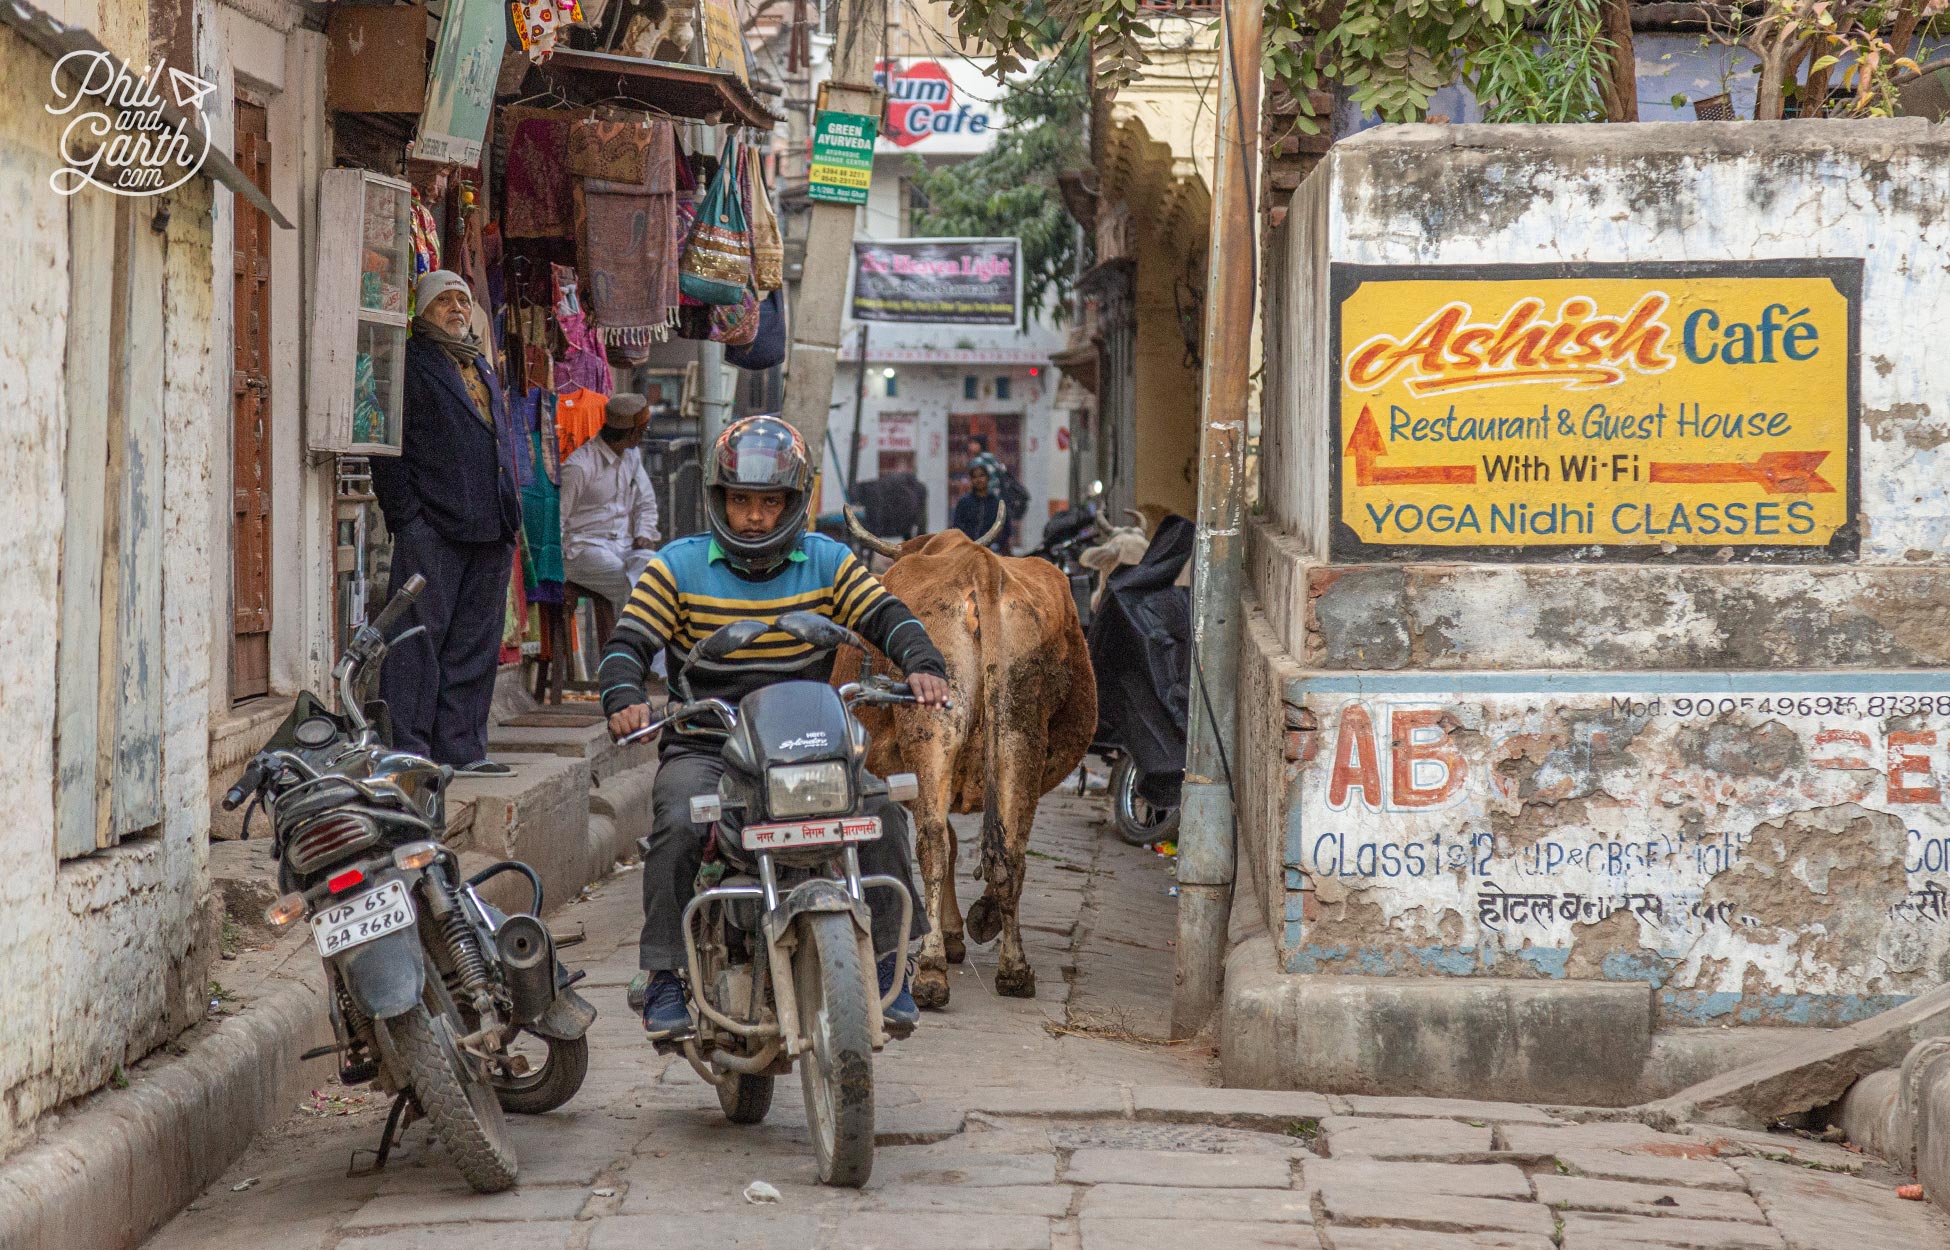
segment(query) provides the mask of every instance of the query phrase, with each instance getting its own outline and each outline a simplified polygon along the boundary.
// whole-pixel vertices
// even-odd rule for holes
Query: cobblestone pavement
[[[996,998],[986,949],[952,972],[953,1002],[875,1061],[880,1140],[873,1178],[862,1192],[816,1185],[796,1082],[782,1081],[767,1123],[743,1129],[724,1122],[712,1091],[681,1061],[655,1055],[621,1000],[633,966],[638,880],[622,874],[552,921],[559,933],[584,925],[590,940],[572,951],[598,1009],[587,1085],[567,1109],[512,1124],[522,1160],[522,1184],[505,1195],[470,1195],[419,1125],[383,1174],[347,1176],[352,1151],[374,1144],[385,1108],[377,1096],[327,1085],[149,1244],[150,1250],[205,1250],[274,1243],[281,1250],[646,1250],[730,1247],[760,1250],[1158,1250],[1179,1245],[1374,1250],[1950,1250],[1950,1228],[1931,1206],[1895,1198],[1895,1177],[1834,1144],[1708,1128],[1667,1135],[1633,1123],[1587,1123],[1524,1106],[1214,1089],[1209,1050],[1158,1043],[1169,1002],[1173,913],[1165,861],[1109,838],[1097,801],[1055,796],[1040,810],[1024,902],[1025,941],[1040,984],[1036,1001]],[[779,1191],[777,1203],[747,1203],[742,1193],[758,1179]]]

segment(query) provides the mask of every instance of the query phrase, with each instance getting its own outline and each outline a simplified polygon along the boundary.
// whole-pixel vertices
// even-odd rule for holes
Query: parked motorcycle
[[[828,1185],[863,1186],[871,1173],[874,1145],[873,1056],[886,1043],[882,1014],[900,989],[879,993],[866,890],[892,889],[900,901],[903,953],[914,927],[911,896],[897,877],[860,875],[858,844],[905,833],[864,812],[872,796],[910,802],[919,791],[912,773],[879,779],[865,771],[866,733],[851,708],[917,702],[904,684],[871,674],[837,689],[822,681],[784,679],[746,695],[735,708],[722,699],[690,700],[690,674],[724,668],[726,658],[775,628],[815,648],[809,658],[769,669],[784,674],[806,669],[841,646],[867,647],[853,631],[814,613],[795,611],[772,625],[750,619],[729,623],[696,644],[672,681],[676,696],[650,724],[620,740],[639,741],[666,728],[727,732],[720,792],[691,799],[691,820],[712,827],[698,890],[683,913],[693,1029],[690,1036],[657,1043],[660,1050],[680,1049],[693,1068],[716,1088],[724,1114],[734,1123],[757,1124],[769,1113],[775,1078],[798,1066],[820,1181]],[[740,664],[737,671],[766,670],[765,664]]]
[[[326,963],[335,1043],[303,1056],[340,1055],[340,1079],[347,1085],[371,1083],[397,1095],[375,1156],[380,1168],[411,1119],[424,1116],[472,1189],[491,1193],[513,1185],[519,1167],[502,1111],[535,1115],[562,1106],[579,1090],[587,1070],[587,1031],[597,1012],[570,987],[582,974],[570,975],[555,959],[555,941],[537,918],[543,902],[540,877],[520,861],[503,861],[464,879],[457,856],[442,844],[450,767],[390,747],[384,704],[362,705],[357,694],[394,645],[385,638],[425,585],[416,575],[373,621],[360,629],[333,672],[340,696],[337,714],[307,692],[222,801],[227,811],[250,801],[243,833],[260,804],[270,812],[282,896],[264,913],[274,927],[309,919],[315,947]],[[480,898],[479,886],[505,872],[525,877],[532,890],[531,912],[505,915]]]
[[[1091,618],[1091,601],[1095,587],[1094,575],[1081,564],[1079,557],[1084,550],[1098,541],[1099,525],[1097,502],[1094,496],[1073,507],[1052,515],[1045,524],[1040,544],[1027,555],[1048,560],[1064,572],[1069,581],[1081,624],[1087,629]]]
[[[1099,725],[1091,751],[1111,765],[1110,796],[1113,823],[1120,838],[1131,845],[1151,845],[1176,836],[1189,720],[1189,682],[1192,659],[1190,591],[1177,583],[1192,553],[1193,525],[1174,514],[1163,518],[1141,562],[1112,571],[1087,638],[1098,691]]]

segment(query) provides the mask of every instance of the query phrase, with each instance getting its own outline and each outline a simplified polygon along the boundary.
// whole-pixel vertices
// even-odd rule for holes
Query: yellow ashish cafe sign
[[[1730,264],[1432,267],[1334,266],[1334,355],[1340,367],[1333,415],[1335,558],[1686,559],[1835,559],[1855,554],[1859,261],[1788,260]]]

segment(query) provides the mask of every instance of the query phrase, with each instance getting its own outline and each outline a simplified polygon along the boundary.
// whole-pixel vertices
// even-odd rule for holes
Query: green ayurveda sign
[[[816,115],[808,193],[813,200],[863,206],[868,200],[878,119],[868,115],[823,111]]]

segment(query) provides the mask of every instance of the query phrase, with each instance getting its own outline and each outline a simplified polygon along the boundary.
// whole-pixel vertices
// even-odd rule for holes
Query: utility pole
[[[849,450],[846,479],[843,485],[849,496],[858,479],[860,454],[863,439],[861,429],[864,399],[867,381],[869,323],[862,321],[859,327],[858,364],[852,434]]]
[[[856,206],[815,200],[811,207],[804,266],[791,328],[792,336],[783,416],[813,448],[824,444],[842,329],[842,316],[855,235]],[[823,91],[827,111],[879,116],[881,93],[872,82],[886,27],[885,0],[840,0],[837,35],[832,52],[833,72]]]
[[[1222,16],[1215,172],[1212,200],[1204,347],[1198,519],[1193,588],[1195,655],[1177,870],[1180,889],[1171,1030],[1174,1037],[1192,1036],[1205,1026],[1220,1002],[1235,862],[1233,776],[1239,633],[1242,498],[1247,409],[1250,393],[1251,347],[1257,295],[1255,193],[1257,173],[1263,0],[1225,0]]]

